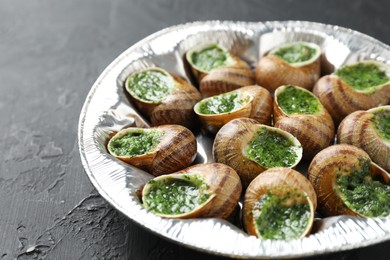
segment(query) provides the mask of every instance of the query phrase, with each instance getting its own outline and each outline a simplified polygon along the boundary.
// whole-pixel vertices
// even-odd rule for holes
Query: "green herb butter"
[[[315,114],[319,112],[321,107],[320,103],[317,98],[310,93],[299,88],[292,86],[287,86],[277,97],[278,104],[283,111],[287,114]]]
[[[370,161],[366,159],[360,159],[360,166],[349,172],[340,170],[336,176],[336,188],[341,195],[341,199],[349,208],[363,216],[370,217],[385,217],[390,215],[390,185],[387,185],[378,180],[373,179],[370,175]]]
[[[292,142],[292,141],[283,136],[278,133],[271,131],[264,127],[263,127],[258,130],[256,135],[249,142],[244,150],[247,158],[252,160],[256,162],[266,168],[279,167],[289,167],[295,164],[298,158],[296,150],[297,149]]]
[[[287,192],[284,196],[279,196],[269,192],[261,197],[257,207],[254,208],[255,223],[257,230],[261,237],[265,239],[282,240],[288,240],[300,238],[308,228],[310,217],[311,215],[310,208],[306,198],[304,202],[300,197],[306,196],[298,191]]]
[[[390,110],[381,110],[373,113],[375,114],[371,120],[378,134],[384,139],[388,141],[390,141]]]
[[[278,49],[274,52],[272,52],[272,54],[277,56],[284,60],[290,64],[303,62],[307,61],[311,59],[316,55],[317,51],[317,50],[306,45],[301,43],[296,43],[286,47],[282,47]]]
[[[143,195],[143,200],[144,206],[153,212],[158,214],[171,215],[177,215],[187,213],[191,211],[208,200],[209,195],[206,191],[208,188],[206,184],[199,178],[192,176],[184,175],[185,179],[171,178],[165,178],[162,180],[152,180],[147,183],[151,186],[147,193]]]
[[[200,102],[198,109],[198,112],[202,114],[216,114],[227,113],[240,108],[247,102],[247,99],[241,99],[237,93],[236,92],[232,92],[230,93],[222,94],[209,98],[206,99]]]
[[[137,98],[148,102],[152,102],[156,103],[160,102],[170,94],[175,87],[175,83],[172,77],[167,74],[166,72],[155,69],[143,70],[145,71],[138,72],[130,76],[127,81],[127,89],[131,95]]]
[[[353,88],[357,90],[368,90],[375,87],[383,84],[390,81],[390,79],[383,70],[380,69],[377,65],[370,63],[359,63],[350,66],[346,66],[337,70],[335,74],[337,75]]]
[[[158,131],[145,131],[141,129],[137,129],[129,131],[124,134],[120,133],[116,135],[109,141],[108,146],[110,153],[116,156],[133,157],[139,155],[145,154],[152,151],[156,147],[160,140],[164,132]]]
[[[195,51],[191,54],[191,58],[192,64],[201,70],[206,71],[210,71],[213,69],[225,66],[229,64],[229,60],[230,54],[216,45],[212,45],[199,51]]]

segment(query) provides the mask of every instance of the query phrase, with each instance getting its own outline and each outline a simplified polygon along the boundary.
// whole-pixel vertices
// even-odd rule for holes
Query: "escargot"
[[[283,240],[288,240],[301,238],[310,233],[311,228],[313,224],[314,214],[317,204],[317,198],[313,187],[309,181],[300,173],[292,169],[279,167],[266,170],[252,181],[246,190],[243,205],[243,218],[246,231],[250,234],[264,239]]]
[[[284,44],[273,49],[265,56],[260,59],[256,67],[256,80],[258,84],[264,87],[273,93],[278,86],[290,84],[295,85],[311,90],[316,82],[319,78],[321,69],[320,63],[321,49],[317,44],[306,42],[295,42]]]
[[[191,164],[195,158],[197,150],[197,146],[196,139],[193,133],[185,127],[178,125],[164,125],[150,128],[137,128],[133,127],[124,129],[115,134],[109,141],[107,147],[109,153],[115,157],[123,161],[157,176],[174,172],[183,169]]]
[[[193,74],[199,83],[199,89],[203,97],[207,97],[231,91],[244,86],[255,85],[255,78],[254,73],[246,62],[230,52],[223,47],[215,43],[209,43],[204,45],[196,46],[188,51],[186,54],[186,60],[190,66]]]
[[[193,111],[193,107],[201,98],[199,91],[193,86],[183,79],[168,72],[160,68],[152,67],[133,73],[126,79],[125,88],[131,99],[139,110],[148,116],[153,126],[165,124],[177,124],[192,128],[196,123],[196,117]]]
[[[203,218],[210,217],[227,219],[233,213],[238,203],[242,189],[241,183],[238,174],[230,167],[222,164],[214,163],[203,164],[195,165],[178,172],[157,177],[147,182],[142,191],[142,201],[145,208],[162,217],[171,218]]]
[[[313,93],[318,96],[321,102],[331,115],[334,120],[335,124],[339,124],[343,118],[354,111],[365,110],[382,105],[387,105],[390,101],[390,67],[386,64],[375,61],[367,60],[343,66],[337,70],[334,74],[325,76],[318,80],[313,89]]]
[[[276,167],[294,167],[298,164],[302,157],[302,147],[299,141],[291,134],[281,129],[263,125],[252,119],[246,118],[239,118],[231,121],[223,126],[216,135],[213,146],[213,154],[215,162],[223,163],[232,167],[239,175],[244,186],[246,186],[258,175],[269,168]]]
[[[390,172],[390,106],[383,106],[364,111],[356,111],[346,117],[340,124],[338,128],[337,137],[338,142],[341,143],[350,144],[360,148],[367,152],[373,161],[382,167],[387,171]]]
[[[303,159],[308,160],[312,159],[314,155],[334,142],[335,133],[333,120],[330,115],[320,102],[318,98],[309,91],[303,88],[291,85],[285,85],[276,89],[274,97],[273,107],[274,115],[274,126],[284,130],[292,134],[299,140],[303,147]]]
[[[351,145],[343,144],[329,146],[317,154],[313,159],[308,170],[308,178],[313,185],[317,195],[318,201],[318,211],[324,216],[329,216],[345,214],[348,215],[366,217],[385,217],[390,215],[390,175],[382,168],[372,162],[368,154],[359,148]]]
[[[216,133],[222,126],[233,119],[242,117],[253,118],[261,124],[265,124],[269,125],[271,123],[272,105],[272,97],[268,91],[260,86],[253,85],[240,88],[236,90],[204,99],[199,102],[194,106],[194,110],[207,130],[208,130],[212,133]]]

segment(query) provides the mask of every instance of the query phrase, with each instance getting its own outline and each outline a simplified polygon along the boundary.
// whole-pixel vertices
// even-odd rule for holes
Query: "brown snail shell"
[[[200,81],[200,85],[199,89],[203,97],[207,97],[224,93],[240,88],[244,86],[255,85],[255,77],[254,73],[250,68],[246,66],[241,67],[230,67],[218,68],[213,70],[206,76]]]
[[[308,178],[313,185],[317,195],[318,203],[318,210],[322,215],[327,216],[342,215],[361,216],[361,215],[349,208],[342,200],[339,193],[336,188],[336,181],[337,173],[341,171],[346,171],[351,172],[359,166],[361,160],[367,160],[371,161],[367,153],[357,147],[345,144],[341,144],[339,145],[334,145],[324,149],[313,158],[308,170]],[[370,166],[371,176],[380,176],[386,183],[390,183],[390,175],[374,163],[370,162]]]
[[[246,62],[229,52],[221,46],[214,43],[208,43],[208,44],[197,46],[193,48],[186,53],[186,59],[190,66],[193,74],[199,83],[199,89],[203,97],[207,97],[216,95],[234,90],[244,86],[255,85],[255,76],[250,66]],[[205,49],[212,46],[216,46],[229,54],[229,64],[208,71],[202,70],[191,63],[191,56],[194,51]]]
[[[285,194],[289,191],[294,190],[302,191],[306,195],[305,197],[310,207],[311,215],[308,227],[302,235],[301,237],[309,234],[313,223],[314,215],[317,205],[317,198],[313,187],[309,181],[301,173],[289,168],[275,167],[277,168],[272,168],[265,171],[254,179],[249,185],[246,191],[243,206],[243,220],[246,231],[251,235],[261,237],[261,234],[257,231],[255,223],[255,217],[253,213],[253,209],[263,195],[265,195],[271,191],[279,195]]]
[[[282,93],[287,86],[278,87],[275,92],[273,104],[274,118],[274,126],[290,133],[298,139],[302,145],[303,149],[303,160],[311,160],[315,154],[332,144],[333,144],[335,135],[334,123],[330,115],[327,111],[321,104],[317,97],[307,90],[296,86],[292,86],[308,93],[309,93],[318,100],[320,107],[320,111],[315,114],[290,114],[285,113],[278,103],[278,97],[280,93]]]
[[[371,121],[374,116],[375,112],[385,110],[390,112],[390,106],[384,106],[375,108],[365,111],[356,111],[346,117],[340,124],[338,128],[337,137],[338,142],[353,145],[362,149],[370,156],[372,160],[387,171],[390,172],[390,141],[386,140],[380,136]]]
[[[136,167],[146,171],[156,176],[171,173],[183,169],[191,164],[195,158],[197,150],[197,146],[196,139],[193,133],[185,127],[178,125],[164,125],[150,128],[127,128],[122,130],[112,137],[111,140],[115,137],[122,136],[129,132],[142,129],[142,131],[162,131],[163,134],[159,142],[155,148],[148,153],[143,154],[131,157],[125,156],[119,156],[110,151],[108,144],[108,150],[110,154],[119,159]]]
[[[321,55],[321,50],[319,46],[313,43],[301,42],[289,43],[278,47],[272,50],[265,56],[260,59],[256,68],[256,82],[267,89],[272,93],[280,86],[290,84],[300,86],[306,89],[311,90],[318,79],[319,79],[321,71],[320,59]],[[279,57],[273,54],[275,52],[279,49],[294,44],[303,44],[315,49],[316,49],[316,55],[311,59],[305,62],[291,64]]]
[[[142,71],[153,70],[162,72],[173,79],[174,83],[176,86],[169,95],[164,98],[161,102],[151,102],[143,100],[131,94],[127,87],[131,74],[127,79],[125,83],[125,88],[130,97],[131,100],[141,112],[148,116],[153,126],[168,124],[179,124],[190,128],[196,126],[196,117],[193,111],[193,107],[201,98],[199,91],[185,80],[160,68],[151,67]],[[141,72],[139,71],[135,73]]]
[[[238,109],[234,110],[230,112],[218,114],[204,114],[199,112],[199,106],[203,100],[197,103],[194,108],[195,113],[197,114],[205,128],[212,133],[216,133],[221,127],[230,121],[234,119],[243,117],[255,119],[258,123],[263,124],[269,125],[271,123],[272,105],[272,97],[269,92],[265,89],[259,86],[254,85],[240,88],[236,90],[227,93],[237,93],[241,99],[248,99],[247,103]]]
[[[244,154],[244,150],[247,145],[256,134],[259,129],[264,127],[271,131],[286,137],[293,142],[293,145],[297,148],[296,152],[297,156],[296,163],[291,166],[291,168],[295,167],[298,164],[302,157],[302,149],[301,145],[297,139],[289,133],[280,129],[259,124],[257,121],[247,118],[238,118],[240,119],[235,119],[224,125],[218,132],[214,140],[213,149],[213,154],[215,162],[223,163],[235,169],[241,179],[243,186],[247,186],[255,177],[267,169],[267,168],[247,158]]]
[[[180,215],[167,215],[156,213],[158,215],[163,217],[172,218],[220,218],[227,219],[234,211],[239,201],[242,190],[240,179],[236,172],[230,167],[223,164],[215,163],[209,163],[205,164],[198,164],[174,173],[157,177],[152,180],[157,181],[172,178],[185,179],[183,175],[195,175],[201,178],[208,187],[207,191],[209,195],[207,201],[191,211]],[[144,186],[143,193],[143,197],[149,188],[150,190],[150,183],[149,182]]]
[[[318,96],[321,102],[331,115],[336,125],[340,123],[344,117],[355,111],[361,110],[365,110],[382,105],[387,105],[390,101],[390,81],[384,84],[372,92],[367,93],[360,91],[354,89],[337,75],[328,75],[319,79],[313,89],[313,93]],[[389,76],[390,74],[390,67],[382,63],[374,61],[361,61],[357,63],[348,65],[351,66],[361,63],[372,63],[384,69]]]

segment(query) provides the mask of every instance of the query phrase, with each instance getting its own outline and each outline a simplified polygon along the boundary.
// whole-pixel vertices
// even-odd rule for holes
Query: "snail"
[[[339,125],[337,135],[337,139],[339,143],[351,144],[364,150],[370,156],[372,160],[387,171],[390,172],[390,106],[383,106],[364,111],[356,111],[346,117]]]
[[[213,146],[213,154],[215,162],[223,163],[232,167],[237,172],[241,179],[243,186],[247,186],[255,177],[267,169],[274,167],[287,167],[291,168],[296,166],[302,158],[302,148],[300,142],[292,135],[284,130],[260,124],[255,120],[247,118],[239,118],[231,121],[223,126],[216,135]]]
[[[317,198],[313,187],[309,181],[301,174],[293,169],[277,167],[265,171],[254,179],[249,185],[246,191],[243,204],[243,218],[245,229],[249,234],[265,239],[288,240],[301,238],[310,233],[314,218],[314,214],[317,204]]]
[[[294,42],[284,44],[273,49],[265,56],[260,59],[256,68],[256,80],[258,84],[266,88],[272,93],[274,92],[276,88],[282,85],[290,84],[300,86],[306,89],[311,90],[316,82],[319,78],[321,69],[320,63],[321,49],[317,44],[306,42]]]
[[[186,60],[191,68],[192,73],[199,83],[199,89],[203,97],[207,97],[224,93],[234,90],[243,86],[255,85],[255,76],[249,65],[244,61],[221,46],[215,43],[209,43],[203,45],[197,46],[189,50],[186,54]]]
[[[196,139],[193,133],[185,127],[178,125],[165,125],[149,128],[137,128],[133,127],[124,129],[115,134],[109,141],[107,147],[110,154],[119,159],[136,167],[146,171],[156,176],[171,173],[183,169],[191,164],[195,158],[197,150],[197,146]]]
[[[334,74],[325,76],[318,80],[313,89],[313,93],[318,96],[321,102],[332,116],[334,123],[338,125],[345,116],[355,111],[361,110],[365,110],[382,105],[387,105],[390,101],[390,67],[383,63],[370,60],[362,61],[341,67]]]
[[[238,203],[241,194],[242,188],[239,177],[231,167],[217,163],[203,164],[195,165],[175,173],[170,174],[157,177],[147,182],[142,191],[142,201],[145,208],[162,217],[171,218],[220,218],[227,219],[234,211]]]
[[[317,154],[313,159],[308,170],[308,178],[313,185],[317,195],[318,201],[318,211],[324,216],[329,216],[345,214],[347,215],[365,217],[385,217],[390,215],[390,175],[382,168],[372,162],[368,154],[359,148],[351,145],[343,144],[329,146]]]
[[[273,107],[274,115],[274,126],[290,133],[296,137],[299,140],[303,147],[303,159],[308,160],[312,159],[314,155],[334,142],[335,133],[333,120],[330,115],[320,102],[318,98],[309,91],[303,88],[291,85],[285,85],[276,89],[274,97]]]
[[[267,90],[259,86],[254,85],[240,88],[236,90],[204,99],[199,102],[195,105],[194,110],[207,130],[214,134],[225,124],[233,119],[243,117],[252,118],[260,123],[269,125],[271,123],[272,105],[272,97]]]
[[[193,111],[193,106],[202,98],[197,89],[186,81],[179,77],[169,73],[161,68],[152,67],[133,73],[126,79],[125,88],[131,99],[139,110],[148,116],[153,126],[165,124],[179,124],[190,128],[194,126],[196,117]]]

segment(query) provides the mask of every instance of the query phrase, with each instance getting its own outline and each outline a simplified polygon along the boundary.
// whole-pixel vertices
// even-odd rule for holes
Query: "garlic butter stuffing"
[[[328,147],[316,155],[310,165],[308,171],[308,177],[317,193],[319,206],[319,212],[325,216],[330,216],[343,214],[355,216],[368,217],[386,217],[390,215],[390,174],[372,162],[371,159],[366,152],[354,146],[345,144],[341,144]]]
[[[362,149],[370,156],[372,160],[387,171],[390,172],[390,162],[389,158],[390,152],[390,106],[381,106],[365,111],[357,111],[350,114],[340,123],[337,134],[338,143],[353,145]]]
[[[303,160],[311,160],[318,152],[332,144],[334,141],[335,129],[333,121],[330,115],[323,105],[320,102],[318,98],[309,91],[301,87],[290,85],[284,85],[286,86],[281,86],[275,90],[274,100],[273,104],[274,126],[288,132],[296,137],[301,143],[303,147]]]
[[[199,89],[203,97],[208,97],[235,90],[241,87],[253,85],[255,84],[255,75],[249,64],[220,45],[216,43],[209,43],[202,45],[196,46],[192,48],[187,52],[185,57],[187,62],[191,69],[192,74],[197,80],[199,85]]]
[[[260,124],[255,120],[247,118],[239,118],[231,121],[223,126],[217,134],[214,141],[213,148],[213,154],[215,161],[228,165],[235,169],[239,175],[244,186],[246,186],[258,175],[269,168],[276,167],[294,167],[298,164],[302,157],[302,147],[299,141],[293,136],[284,130]]]
[[[250,234],[264,239],[281,240],[288,240],[301,238],[309,233],[313,224],[314,213],[317,205],[317,201],[315,192],[310,182],[300,173],[288,168],[277,167],[265,171],[254,179],[249,185],[245,193],[243,209],[243,216],[245,229]]]
[[[201,218],[212,217],[225,219],[229,217],[237,206],[241,194],[242,188],[241,183],[238,175],[232,168],[223,164],[215,163],[209,163],[195,165],[175,173],[170,174],[157,177],[147,182],[142,191],[142,200],[144,207],[160,216],[170,218],[193,218],[197,217]]]
[[[193,107],[201,98],[199,91],[187,81],[160,68],[152,67],[132,73],[126,80],[125,85],[125,90],[129,95],[130,99],[139,110],[150,119],[152,125],[173,124],[179,124],[190,128],[196,126],[195,115],[193,111]]]
[[[306,42],[294,42],[292,43],[287,43],[276,47],[263,57],[260,58],[256,68],[256,80],[258,84],[266,88],[272,93],[280,86],[290,84],[302,87],[306,89],[311,90],[320,76],[321,65],[320,63],[321,49],[317,44]]]
[[[342,66],[333,74],[324,76],[318,81],[313,89],[313,93],[318,96],[321,102],[331,115],[335,123],[338,124],[348,115],[359,110],[367,110],[375,107],[389,104],[390,100],[390,66],[384,63],[370,60],[368,60]]]
[[[230,121],[237,118],[252,118],[256,120],[260,123],[269,125],[271,123],[272,107],[272,98],[269,92],[260,86],[253,85],[240,88],[236,90],[206,98],[197,103],[194,107],[194,110],[205,129],[214,134],[224,125]]]
[[[108,152],[116,158],[148,172],[156,176],[171,173],[183,169],[191,164],[195,158],[197,150],[196,138],[193,133],[185,127],[178,125],[164,125],[145,129],[133,127],[124,129],[114,135],[109,141],[107,146]]]

